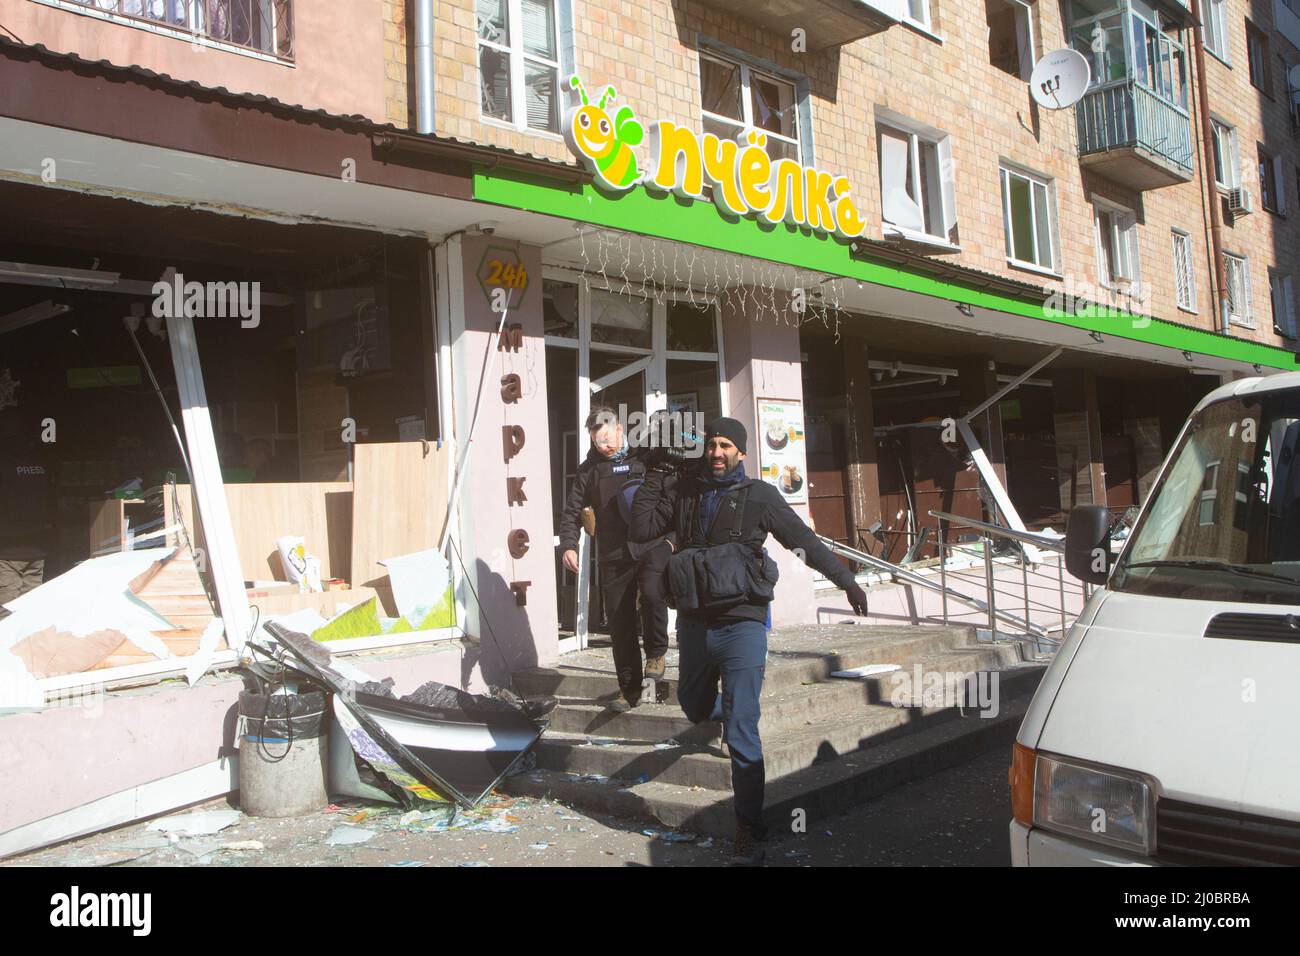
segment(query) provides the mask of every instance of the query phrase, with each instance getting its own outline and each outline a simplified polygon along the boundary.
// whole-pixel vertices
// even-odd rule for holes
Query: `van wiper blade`
[[[1127,565],[1127,569],[1131,569],[1149,567],[1153,568],[1166,567],[1187,568],[1225,572],[1242,576],[1282,582],[1293,585],[1300,585],[1300,580],[1287,576],[1249,569],[1223,562],[1166,559],[1132,563]]]

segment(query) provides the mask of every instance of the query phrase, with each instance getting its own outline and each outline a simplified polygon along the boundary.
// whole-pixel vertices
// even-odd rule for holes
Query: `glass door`
[[[579,275],[548,268],[544,282],[547,384],[550,425],[553,509],[556,529],[578,467],[591,447],[583,424],[593,406],[611,406],[627,427],[630,416],[666,410],[690,414],[687,425],[721,416],[726,406],[717,307],[698,299],[665,297],[665,301],[588,287]],[[591,543],[585,534],[580,537],[578,574],[567,571],[556,548],[556,579],[561,651],[586,648],[589,633],[604,631],[597,570],[591,557]]]

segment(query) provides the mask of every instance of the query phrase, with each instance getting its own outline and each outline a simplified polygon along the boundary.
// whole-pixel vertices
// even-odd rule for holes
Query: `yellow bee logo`
[[[569,85],[580,95],[581,105],[571,112],[566,125],[566,136],[572,149],[587,161],[588,168],[608,187],[618,190],[625,190],[636,184],[642,177],[633,148],[644,138],[644,130],[629,106],[623,105],[611,120],[604,107],[618,96],[613,85],[607,86],[598,104],[592,105],[578,76],[570,76]]]

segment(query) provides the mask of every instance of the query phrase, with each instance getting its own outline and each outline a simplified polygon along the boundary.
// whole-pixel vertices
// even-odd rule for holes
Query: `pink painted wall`
[[[0,716],[0,820],[0,833],[85,804],[214,761],[233,746],[236,734],[238,695],[243,685],[236,676],[208,676],[194,688],[166,685],[81,698],[87,706],[53,708],[37,713]],[[479,650],[457,644],[384,655],[352,657],[348,660],[379,680],[392,676],[399,697],[431,679],[478,692],[485,688],[477,666]]]
[[[467,237],[461,240],[464,314],[451,314],[457,452],[467,436],[487,354],[493,360],[465,475],[459,513],[464,560],[478,595],[465,593],[467,631],[479,639],[484,673],[491,680],[505,684],[504,675],[524,667],[553,665],[558,659],[558,635],[550,481],[547,392],[540,249],[499,238]],[[530,278],[525,292],[510,308],[506,323],[522,325],[523,342],[519,351],[497,351],[496,329],[502,317],[492,309],[478,276],[486,260],[516,252]],[[507,464],[503,456],[502,428],[519,424],[525,431],[525,447]],[[523,397],[510,405],[502,400],[500,379],[511,372],[520,376]],[[523,529],[529,535],[529,549],[521,558],[511,557],[507,538],[514,529]],[[523,478],[526,502],[512,506],[507,503],[507,478]],[[517,607],[510,583],[529,581],[525,607]]]
[[[4,26],[25,43],[39,43],[54,51],[125,66],[133,65],[210,87],[224,87],[234,92],[265,95],[288,103],[345,115],[357,114],[385,122],[385,67],[381,0],[349,0],[345,3],[298,2],[294,4],[295,60],[290,64],[272,62],[224,50],[196,46],[184,40],[30,0],[13,0],[4,4]]]
[[[729,414],[746,425],[749,437],[746,471],[750,477],[758,477],[757,398],[802,399],[799,333],[796,325],[779,323],[769,314],[758,320],[725,304],[721,313],[726,379],[728,383]],[[773,625],[815,622],[813,572],[797,558],[770,537],[767,548],[779,565],[780,575],[772,608]],[[794,505],[794,510],[804,521],[808,521],[807,505]]]

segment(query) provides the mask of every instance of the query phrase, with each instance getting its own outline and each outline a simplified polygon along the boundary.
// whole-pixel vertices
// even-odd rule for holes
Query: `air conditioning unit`
[[[1227,201],[1228,211],[1235,216],[1246,215],[1254,211],[1253,199],[1249,190],[1243,187],[1236,187],[1229,190],[1227,194]]]

